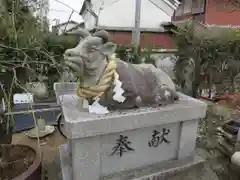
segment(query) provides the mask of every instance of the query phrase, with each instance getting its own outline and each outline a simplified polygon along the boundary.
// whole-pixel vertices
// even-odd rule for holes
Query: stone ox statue
[[[136,108],[142,106],[153,106],[166,105],[174,102],[178,97],[175,89],[175,85],[169,76],[162,70],[150,64],[130,64],[119,59],[114,56],[117,45],[109,41],[108,34],[106,31],[102,30],[96,32],[92,34],[82,29],[75,32],[69,33],[81,37],[79,44],[74,48],[66,50],[64,54],[64,62],[67,68],[73,71],[73,73],[80,79],[80,88],[90,89],[92,87],[96,87],[106,71],[111,60],[113,60],[115,64],[115,77],[112,73],[111,81],[99,97],[98,101],[101,105],[113,110],[114,109],[125,109]],[[119,80],[121,88],[124,92],[122,94],[124,100],[120,102],[113,99],[115,91],[116,84],[113,83],[115,78]],[[85,97],[92,105],[94,97]]]

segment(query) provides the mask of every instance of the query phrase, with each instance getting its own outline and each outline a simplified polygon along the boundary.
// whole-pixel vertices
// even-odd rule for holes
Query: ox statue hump
[[[85,30],[82,29],[70,34],[76,35],[81,37],[80,41],[77,46],[71,49],[67,49],[64,54],[65,65],[79,78],[79,87],[77,91],[78,95],[88,100],[88,102],[93,103],[96,96],[101,105],[111,109],[129,109],[144,106],[157,106],[170,104],[179,99],[176,92],[175,85],[170,77],[162,70],[150,64],[131,64],[118,59],[115,55],[117,45],[109,41],[108,34],[106,31],[102,30],[96,32],[92,34]]]

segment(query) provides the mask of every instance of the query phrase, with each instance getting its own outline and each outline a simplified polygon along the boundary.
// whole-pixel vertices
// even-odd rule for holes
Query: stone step
[[[210,176],[213,177],[213,175],[205,170],[204,168],[205,160],[198,156],[194,156],[193,158],[186,158],[182,160],[174,160],[163,163],[153,165],[141,168],[126,172],[124,172],[113,174],[109,176],[101,177],[101,180],[152,180],[156,179],[161,180],[174,180],[178,177],[183,177],[188,179],[186,180],[196,180],[200,173],[203,178],[200,179],[203,179]],[[72,180],[72,169],[70,156],[67,144],[64,144],[59,147],[62,173],[62,180]],[[212,180],[217,180],[217,178],[209,178]],[[184,176],[188,173],[187,177]],[[144,174],[149,174],[147,175],[142,175]]]
[[[59,150],[61,165],[62,176],[62,180],[73,180],[73,173],[72,169],[71,158],[69,150],[69,148],[68,144],[62,144],[61,146],[60,144]]]
[[[174,178],[174,177],[182,174],[186,174],[190,173],[196,175],[195,170],[199,171],[204,168],[205,160],[199,156],[195,155],[194,157],[185,158],[181,160],[176,160],[168,161],[148,166],[140,168],[131,171],[117,173],[113,174],[103,177],[101,177],[101,180],[153,180],[164,180]],[[192,180],[191,178],[188,180]]]

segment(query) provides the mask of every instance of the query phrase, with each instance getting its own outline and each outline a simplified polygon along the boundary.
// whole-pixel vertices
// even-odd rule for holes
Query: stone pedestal
[[[60,147],[60,152],[62,167],[63,179],[84,180],[96,180],[105,179],[110,180],[141,179],[156,178],[160,174],[170,169],[182,168],[188,165],[203,162],[200,159],[195,157],[195,146],[197,134],[197,128],[199,119],[205,117],[207,104],[179,93],[180,101],[167,106],[156,108],[144,108],[133,110],[112,112],[106,115],[100,115],[90,114],[79,110],[77,97],[72,95],[64,95],[62,98],[62,108],[65,119],[65,131],[69,140],[69,143]]]

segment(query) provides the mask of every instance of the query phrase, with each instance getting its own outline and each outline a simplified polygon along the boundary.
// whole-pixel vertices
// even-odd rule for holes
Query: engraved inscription
[[[159,131],[155,130],[153,130],[152,138],[148,143],[149,147],[153,147],[155,148],[157,147],[164,142],[165,143],[169,144],[171,142],[167,139],[167,135],[172,131],[170,129],[164,128],[163,127],[161,134]]]
[[[116,141],[117,145],[112,148],[112,152],[111,155],[119,155],[121,158],[125,152],[134,151],[134,150],[131,146],[132,143],[129,141],[127,136],[121,135],[120,135],[118,139]]]

